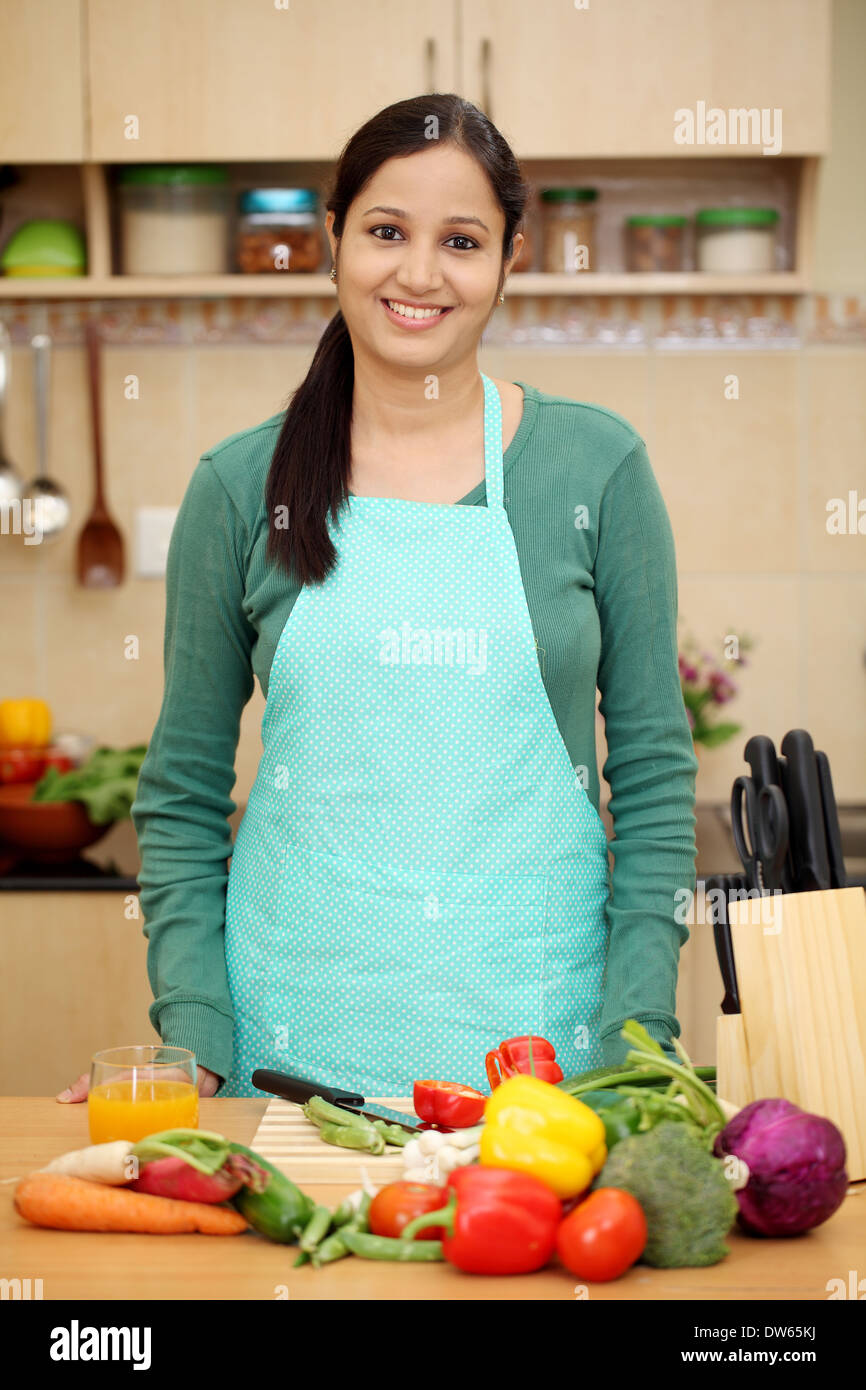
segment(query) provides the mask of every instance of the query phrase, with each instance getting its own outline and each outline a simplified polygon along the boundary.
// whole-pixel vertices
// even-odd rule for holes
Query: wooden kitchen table
[[[274,1244],[251,1232],[231,1238],[193,1234],[173,1236],[61,1232],[33,1227],[20,1218],[13,1207],[14,1180],[63,1152],[88,1144],[87,1104],[62,1105],[51,1098],[0,1098],[0,1278],[41,1279],[44,1300],[181,1300],[186,1299],[289,1300],[575,1300],[577,1279],[558,1265],[532,1275],[495,1278],[465,1275],[446,1264],[401,1265],[350,1257],[314,1271],[310,1266],[292,1269],[297,1249]],[[866,1183],[853,1185],[838,1212],[818,1230],[791,1240],[754,1239],[732,1232],[729,1257],[709,1268],[660,1270],[637,1264],[616,1282],[588,1286],[590,1300],[828,1300],[827,1280],[849,1281],[851,1271],[862,1270],[866,1236]],[[202,1100],[200,1126],[250,1145],[267,1102],[257,1099]],[[346,1184],[302,1185],[316,1200],[334,1206],[350,1189]]]

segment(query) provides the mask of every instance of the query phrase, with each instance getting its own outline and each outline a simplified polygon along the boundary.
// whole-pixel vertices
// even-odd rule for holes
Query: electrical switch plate
[[[141,507],[136,510],[136,559],[135,572],[137,577],[161,577],[165,576],[168,547],[178,508],[166,507]]]

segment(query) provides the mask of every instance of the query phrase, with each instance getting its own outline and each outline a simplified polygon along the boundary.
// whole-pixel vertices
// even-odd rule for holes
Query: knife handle
[[[785,734],[780,748],[785,757],[784,792],[788,805],[790,845],[796,878],[795,892],[825,890],[831,888],[830,871],[821,794],[812,738],[806,729],[794,729]]]
[[[832,888],[843,888],[848,886],[841,839],[841,834],[828,757],[823,751],[815,750],[815,758],[821,795]]]
[[[257,1088],[271,1093],[294,1103],[303,1104],[315,1096],[320,1096],[331,1103],[346,1108],[356,1109],[364,1106],[365,1098],[361,1095],[336,1088],[277,1071],[266,1069],[258,1069],[252,1073],[251,1084]]]

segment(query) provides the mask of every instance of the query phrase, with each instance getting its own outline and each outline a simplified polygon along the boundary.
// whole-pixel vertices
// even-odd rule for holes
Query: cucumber
[[[281,1172],[256,1152],[239,1143],[229,1142],[230,1151],[244,1155],[265,1169],[270,1175],[265,1190],[257,1193],[244,1186],[231,1200],[232,1204],[257,1232],[278,1243],[294,1244],[306,1226],[315,1208],[315,1203]]]
[[[672,1077],[666,1073],[635,1069],[627,1064],[619,1066],[605,1066],[566,1078],[556,1084],[561,1089],[572,1095],[578,1095],[582,1092],[611,1088],[623,1084],[661,1088],[669,1086]],[[716,1069],[713,1065],[693,1068],[699,1078],[713,1089],[716,1081]]]

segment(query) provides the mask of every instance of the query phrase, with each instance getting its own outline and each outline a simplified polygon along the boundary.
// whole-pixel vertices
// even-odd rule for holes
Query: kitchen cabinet
[[[118,5],[116,0],[87,0],[91,159],[104,161],[332,159],[354,129],[379,108],[419,92],[453,90],[457,0],[431,6],[420,0],[333,0],[328,6],[309,0],[253,5],[230,0],[139,0],[134,6]]]
[[[0,147],[3,162],[81,161],[85,156],[84,96],[85,82],[82,59],[83,0],[66,0],[58,5],[55,0],[0,0],[0,94]]]
[[[782,153],[802,155],[826,152],[829,142],[831,0],[606,0],[579,8],[577,0],[548,0],[528,6],[524,0],[461,0],[460,91],[485,109],[523,158],[635,155],[676,157],[760,153],[757,147],[674,144],[674,113],[681,108],[755,108],[782,111]]]
[[[3,1007],[0,1011],[0,1095],[56,1094],[89,1067],[91,1055],[97,1050],[131,1043],[160,1041],[146,1012],[152,1000],[146,969],[147,942],[143,933],[136,895],[104,891],[0,892],[0,976],[4,983]]]

